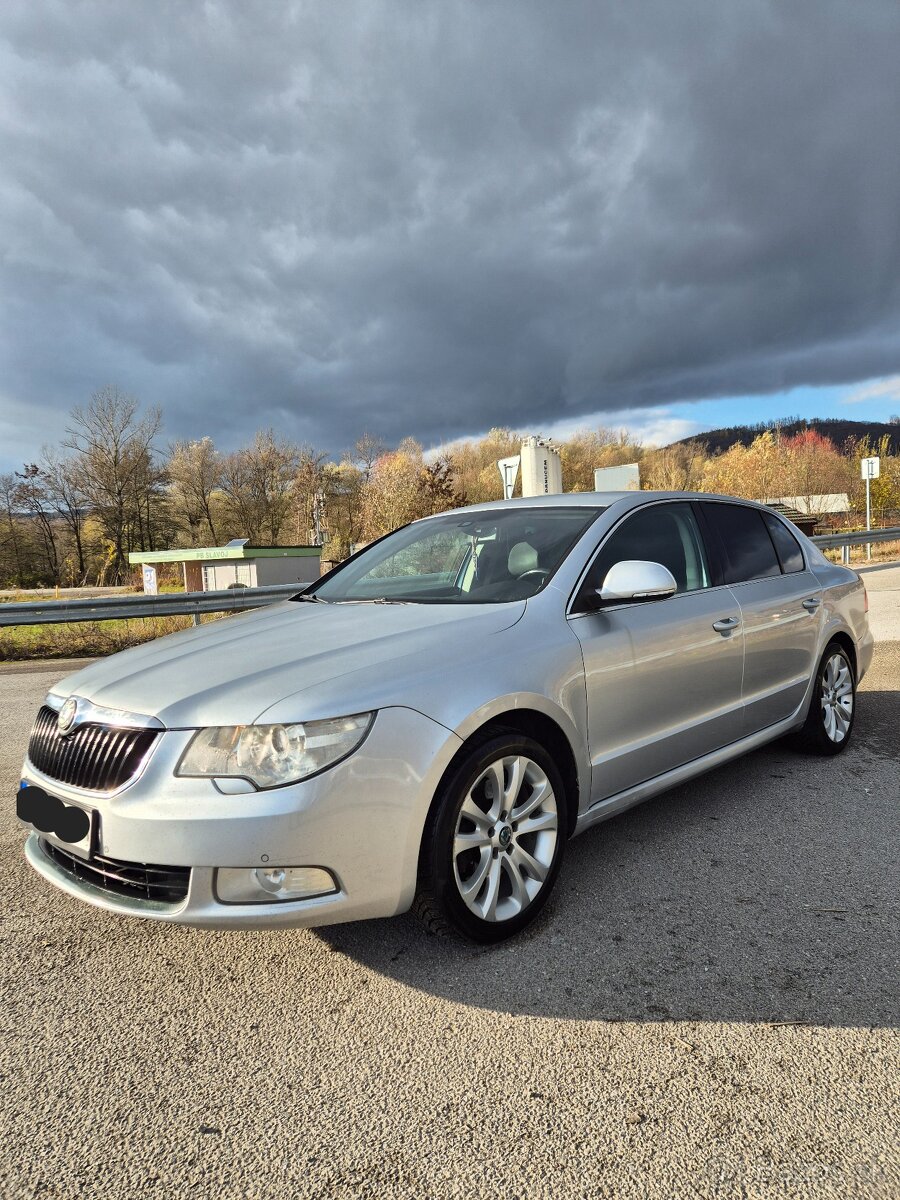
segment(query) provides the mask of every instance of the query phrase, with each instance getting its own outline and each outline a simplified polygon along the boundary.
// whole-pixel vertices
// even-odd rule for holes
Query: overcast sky
[[[900,5],[894,0],[739,2],[522,0],[291,3],[152,0],[2,0],[0,21],[0,467],[18,461],[58,434],[67,410],[107,383],[163,407],[168,437],[210,434],[226,449],[266,424],[337,454],[365,429],[394,441],[410,433],[429,446],[502,423],[531,431],[626,419],[638,430],[677,434],[718,400],[723,424],[780,405],[791,388],[886,389],[845,410],[853,418],[900,407],[893,376],[900,371]]]

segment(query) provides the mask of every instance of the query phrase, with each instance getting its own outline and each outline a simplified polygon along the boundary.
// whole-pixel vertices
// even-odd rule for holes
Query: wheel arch
[[[825,634],[818,661],[820,663],[829,644],[838,643],[848,654],[853,672],[854,681],[858,681],[858,660],[856,643],[851,634],[845,629],[839,626],[826,629]]]
[[[546,748],[553,758],[566,786],[567,810],[567,833],[570,837],[576,826],[581,796],[586,785],[571,738],[559,720],[539,708],[518,706],[498,709],[476,724],[471,719],[456,731],[463,741],[443,771],[431,802],[426,827],[433,813],[444,782],[458,767],[460,762],[478,745],[503,732],[517,732],[532,739]]]

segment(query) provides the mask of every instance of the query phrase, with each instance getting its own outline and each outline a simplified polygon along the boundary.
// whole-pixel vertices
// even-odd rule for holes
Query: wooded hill
[[[707,447],[710,454],[722,453],[737,443],[748,448],[761,433],[779,431],[783,437],[793,437],[805,431],[813,431],[827,438],[841,449],[850,439],[860,442],[866,439],[873,445],[878,443],[882,437],[888,436],[892,455],[900,453],[900,421],[885,422],[861,421],[838,418],[819,418],[807,419],[793,417],[781,420],[722,428],[683,439],[672,444],[681,445],[691,442],[701,442]]]

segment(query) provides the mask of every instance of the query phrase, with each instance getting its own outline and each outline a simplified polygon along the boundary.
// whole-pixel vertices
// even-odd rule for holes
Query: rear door
[[[587,696],[588,736],[592,765],[592,804],[713,751],[741,736],[741,691],[743,643],[739,606],[727,586],[717,586],[716,565],[710,562],[691,503],[659,501],[628,515],[603,542],[573,601],[569,621],[582,646]],[[678,592],[669,599],[618,604],[587,612],[594,593],[616,561],[642,559],[663,563],[675,576]]]
[[[779,517],[755,507],[722,501],[703,501],[699,505],[710,538],[718,543],[727,582],[740,607],[744,636],[744,675],[743,679],[744,733],[750,734],[789,718],[800,707],[816,662],[822,606],[822,587],[807,566],[800,544]]]

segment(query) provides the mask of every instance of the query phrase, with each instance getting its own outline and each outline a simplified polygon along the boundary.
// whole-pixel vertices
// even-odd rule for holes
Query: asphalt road
[[[898,1157],[898,879],[896,853],[900,711],[900,641],[883,641],[860,696],[854,745],[835,761],[805,759],[779,743],[628,813],[572,843],[555,898],[535,929],[510,945],[486,950],[429,937],[408,917],[310,932],[214,933],[143,923],[82,907],[34,877],[22,860],[11,800],[28,729],[44,692],[64,671],[60,664],[0,669],[0,787],[10,799],[0,820],[3,1039],[0,1048],[0,1195],[4,1197],[140,1197],[290,1200],[295,1197],[806,1197],[896,1197],[900,1192]],[[870,591],[895,595],[873,606],[882,635],[897,628],[897,573],[871,572]]]

